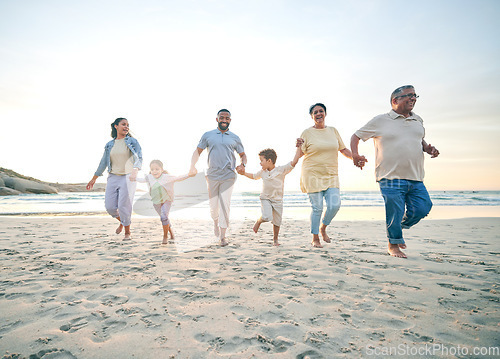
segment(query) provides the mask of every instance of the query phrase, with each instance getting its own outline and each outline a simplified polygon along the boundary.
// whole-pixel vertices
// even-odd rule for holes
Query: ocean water
[[[105,213],[104,204],[104,193],[85,192],[83,193],[64,193],[45,195],[24,194],[17,196],[6,196],[0,197],[0,215],[47,214],[101,214]],[[445,206],[460,206],[464,207],[475,206],[500,206],[500,191],[429,191],[434,207]],[[383,199],[378,191],[341,191],[342,207],[383,207]],[[208,211],[208,197],[202,194],[192,195],[177,194],[171,211],[191,209],[196,210],[200,209]],[[247,209],[253,212],[260,208],[259,192],[234,192],[232,197],[231,208],[241,212]],[[298,209],[310,207],[307,195],[300,192],[285,192],[284,207]],[[144,215],[157,215],[153,212],[141,210],[141,202],[145,207],[149,202],[149,194],[137,191],[135,197],[135,203],[134,208],[136,213]]]

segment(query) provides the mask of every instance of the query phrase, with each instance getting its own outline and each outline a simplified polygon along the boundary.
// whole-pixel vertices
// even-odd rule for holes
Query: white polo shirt
[[[412,113],[406,118],[392,110],[389,113],[378,115],[357,131],[354,134],[364,141],[373,138],[375,147],[375,173],[377,182],[383,179],[402,179],[418,181],[423,181],[424,175],[424,157],[422,144],[425,134],[425,130],[423,126],[423,120],[417,115]]]

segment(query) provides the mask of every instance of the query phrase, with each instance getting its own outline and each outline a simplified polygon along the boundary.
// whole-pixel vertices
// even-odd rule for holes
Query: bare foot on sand
[[[126,241],[131,240],[131,234],[129,233],[125,233],[125,235],[123,239],[123,241]]]
[[[254,225],[253,227],[253,231],[256,233],[257,233],[259,228],[260,228],[261,222],[260,220],[257,220]]]
[[[389,243],[388,246],[388,253],[392,256],[400,258],[407,258],[407,257],[400,249],[400,245],[396,244],[393,244]]]
[[[317,238],[313,238],[312,242],[311,243],[312,246],[318,248],[323,248],[323,247],[320,242],[319,237]]]
[[[115,234],[119,234],[121,233],[123,229],[123,225],[120,223],[115,232],[117,233]]]
[[[331,239],[330,238],[327,234],[326,231],[326,227],[328,226],[322,225],[320,229],[320,232],[322,236],[324,242],[329,243],[331,243]]]
[[[221,238],[220,241],[220,246],[223,247],[228,245],[228,243],[225,238]]]
[[[163,237],[162,244],[168,244],[168,238],[167,237]]]
[[[274,240],[273,242],[273,246],[280,246],[280,243],[278,243],[278,240]]]

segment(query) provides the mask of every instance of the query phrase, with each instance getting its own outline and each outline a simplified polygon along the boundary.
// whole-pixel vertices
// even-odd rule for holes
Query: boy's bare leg
[[[257,233],[259,229],[261,224],[263,223],[262,218],[259,218],[255,223],[253,227],[253,231],[256,233]]]
[[[226,241],[225,236],[227,228],[219,228],[220,230],[220,245],[223,246],[227,246],[228,244],[227,239]]]
[[[163,237],[162,244],[168,244],[168,236],[170,228],[170,225],[163,225]]]
[[[281,226],[273,225],[273,245],[275,246],[279,246],[280,244],[278,242],[278,238],[280,227]]]
[[[174,237],[174,233],[172,227],[173,226],[169,226],[169,231],[171,239],[172,239],[176,238]]]
[[[121,223],[121,221],[120,217],[115,218],[120,222],[120,223],[115,232],[117,233],[115,234],[120,234],[122,232],[123,226]]]
[[[319,235],[317,234],[313,234],[313,239],[311,244],[315,247],[318,248],[323,248],[320,242]]]
[[[123,239],[124,240],[130,240],[131,238],[130,225],[128,226],[123,226],[125,230],[125,235]]]
[[[320,232],[324,241],[327,243],[331,243],[331,241],[328,235],[327,236],[326,230],[327,226],[324,224],[322,224],[320,228]]]

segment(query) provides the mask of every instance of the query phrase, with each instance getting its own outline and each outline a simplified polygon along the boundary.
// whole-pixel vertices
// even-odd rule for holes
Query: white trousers
[[[230,206],[231,197],[235,182],[236,182],[236,178],[221,181],[217,180],[212,180],[207,177],[209,200],[211,216],[214,221],[218,221],[219,228],[228,228],[229,224]]]

